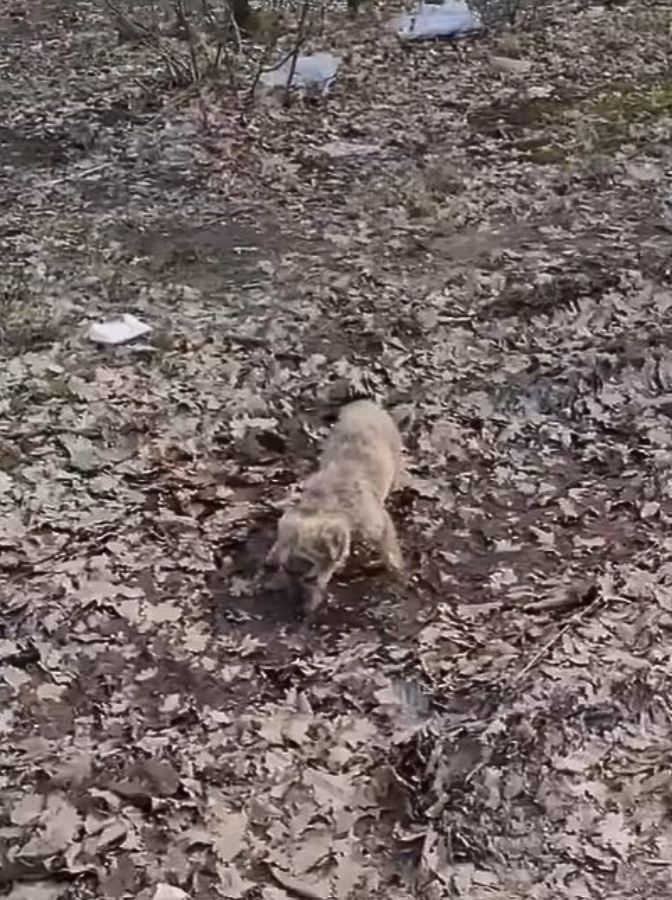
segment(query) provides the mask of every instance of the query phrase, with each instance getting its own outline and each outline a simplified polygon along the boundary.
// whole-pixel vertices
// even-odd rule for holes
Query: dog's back
[[[359,473],[369,485],[378,499],[384,500],[398,479],[401,464],[402,442],[397,426],[389,414],[375,403],[368,400],[360,400],[347,405],[341,410],[339,417],[326,442],[322,453],[321,468],[341,467],[352,475]]]

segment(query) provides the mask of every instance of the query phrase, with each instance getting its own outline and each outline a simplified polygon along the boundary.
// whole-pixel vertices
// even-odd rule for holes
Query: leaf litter
[[[94,3],[71,9],[54,3],[14,3],[0,41],[8,63],[3,91],[0,334],[0,562],[3,614],[0,635],[0,789],[0,894],[18,900],[109,898],[357,898],[668,897],[671,860],[668,637],[672,621],[670,546],[671,277],[666,219],[670,196],[669,15],[663,3],[543,6],[514,32],[499,29],[455,46],[428,43],[405,49],[364,9],[354,24],[333,12],[334,46],[349,48],[329,96],[315,103],[259,107],[240,120],[226,97],[207,96],[210,128],[202,130],[195,102],[171,103],[143,50],[112,41],[112,28]],[[318,442],[342,400],[362,393],[414,411],[407,433],[409,480],[392,504],[410,568],[405,586],[353,563],[310,628],[259,586],[259,569],[289,491],[312,467]],[[152,345],[93,343],[82,323],[116,322],[124,315],[152,323]],[[84,119],[96,134],[91,142],[72,139]]]

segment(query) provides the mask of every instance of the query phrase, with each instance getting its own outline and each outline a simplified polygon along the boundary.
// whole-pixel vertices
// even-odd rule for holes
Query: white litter
[[[482,21],[478,13],[473,11],[464,0],[444,0],[440,3],[432,3],[422,2],[413,12],[397,17],[394,21],[394,26],[400,39],[407,41],[429,40],[437,38],[458,38],[482,29]]]
[[[115,345],[131,341],[151,331],[151,326],[144,323],[131,314],[124,314],[121,319],[100,323],[95,323],[90,326],[88,336],[90,340],[109,345]]]
[[[341,59],[327,52],[319,52],[309,55],[301,55],[297,57],[295,68],[292,77],[292,86],[307,89],[315,89],[322,93],[327,93],[331,87],[341,63]],[[286,86],[291,70],[292,62],[289,58],[282,66],[263,73],[260,79],[265,86],[273,88]]]

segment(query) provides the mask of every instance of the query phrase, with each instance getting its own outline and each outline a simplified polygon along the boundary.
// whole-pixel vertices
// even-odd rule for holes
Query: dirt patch
[[[129,225],[115,226],[109,233],[111,238],[118,241],[127,253],[143,257],[146,261],[149,272],[163,279],[177,280],[207,292],[220,290],[249,282],[256,276],[266,276],[284,254],[308,249],[309,243],[297,238],[286,229],[270,223],[265,225],[225,220],[206,225],[195,226],[187,222],[180,226],[173,220],[152,227],[140,229]],[[260,266],[266,265],[265,274]]]
[[[46,134],[28,134],[6,126],[0,126],[0,150],[3,160],[14,166],[56,166],[64,163],[67,159],[67,152],[60,138]]]
[[[511,147],[517,149],[532,162],[542,165],[560,164],[577,154],[576,135],[569,131],[559,141],[557,131],[551,140],[549,134],[559,126],[569,128],[578,121],[590,122],[593,130],[592,152],[603,153],[616,148],[626,140],[639,141],[632,128],[639,123],[667,118],[672,110],[672,87],[669,80],[649,76],[636,83],[611,84],[607,89],[595,88],[589,92],[563,91],[560,95],[547,98],[529,100],[519,104],[499,101],[469,112],[467,120],[475,135],[481,135],[497,139],[501,149],[501,142],[511,141]],[[542,136],[530,137],[529,132],[542,132]],[[525,137],[517,137],[521,132]]]
[[[469,229],[449,236],[432,238],[428,243],[428,248],[441,259],[459,264],[463,263],[483,261],[491,258],[506,250],[514,250],[519,247],[524,247],[532,242],[539,242],[540,232],[533,226],[510,223],[498,229],[479,230]]]
[[[47,0],[37,0],[31,3],[13,2],[9,3],[0,17],[0,41],[6,44],[16,42],[23,42],[29,40],[41,26],[53,24],[53,20],[58,14],[67,12],[67,7],[61,2],[47,2]]]
[[[534,99],[518,105],[497,101],[489,105],[469,112],[467,119],[469,126],[478,134],[504,137],[511,131],[543,128],[546,123],[559,117],[574,104],[580,101],[580,97],[568,95],[562,98]]]
[[[602,267],[586,260],[584,264],[585,271],[559,273],[537,285],[521,284],[512,284],[505,286],[499,297],[484,310],[484,315],[505,318],[516,317],[525,318],[540,315],[551,315],[555,312],[578,302],[583,298],[588,297],[599,301],[606,291],[618,287],[619,281],[617,274],[605,271]]]

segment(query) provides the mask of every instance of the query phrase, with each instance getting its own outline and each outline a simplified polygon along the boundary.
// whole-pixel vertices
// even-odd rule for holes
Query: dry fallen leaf
[[[300,879],[292,876],[276,867],[271,868],[273,876],[281,886],[285,888],[291,895],[308,900],[328,900],[330,893],[329,883],[325,880],[311,879],[305,877]]]
[[[229,900],[238,900],[244,896],[253,887],[253,883],[244,879],[233,865],[221,865],[216,866],[219,879],[219,891],[221,895]]]
[[[17,825],[28,825],[40,818],[44,807],[45,799],[43,795],[35,794],[27,794],[13,806],[10,816],[11,821]]]
[[[213,847],[222,863],[228,863],[234,860],[243,849],[247,824],[247,817],[245,813],[232,812],[218,802],[210,807],[207,823],[207,828]]]
[[[66,850],[74,839],[81,825],[81,818],[75,807],[61,795],[56,793],[48,795],[45,807],[40,817],[40,829],[21,849],[21,856],[28,858],[44,858]]]
[[[157,885],[152,900],[188,900],[189,894],[178,887],[164,883],[162,883]]]
[[[102,466],[102,461],[99,453],[95,445],[90,440],[72,435],[63,435],[60,440],[69,455],[72,468],[84,473],[90,473],[98,470]]]
[[[528,60],[524,60],[494,55],[489,58],[491,67],[499,72],[502,72],[507,74],[522,75],[528,74],[532,68],[532,63]]]
[[[56,900],[64,894],[65,886],[56,882],[45,881],[31,884],[15,884],[8,895],[6,895],[6,900]]]

